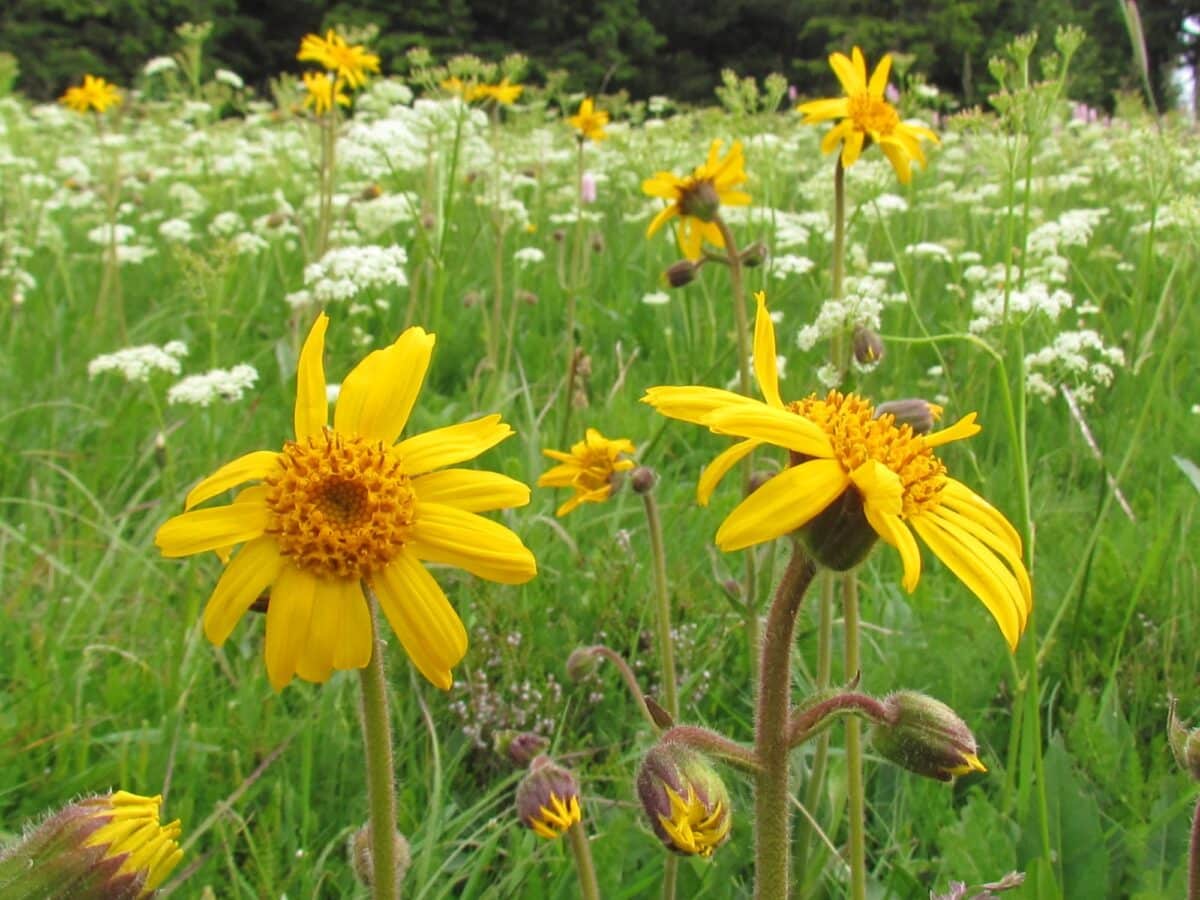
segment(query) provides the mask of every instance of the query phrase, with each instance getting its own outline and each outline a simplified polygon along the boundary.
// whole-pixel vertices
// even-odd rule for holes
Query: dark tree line
[[[334,3],[307,0],[10,0],[0,10],[0,50],[15,54],[21,66],[20,90],[39,99],[52,98],[87,71],[128,85],[148,58],[168,53],[177,45],[173,30],[180,22],[211,20],[215,27],[208,50],[210,62],[236,70],[250,83],[261,85],[279,72],[298,70],[294,57],[301,35],[338,23],[378,25],[380,32],[374,47],[383,57],[384,71],[403,71],[405,50],[423,44],[441,58],[467,51],[494,59],[517,49],[533,59],[535,76],[555,68],[568,71],[572,88],[593,91],[625,89],[636,98],[657,94],[708,103],[722,67],[760,77],[776,70],[806,93],[827,92],[833,84],[824,59],[829,51],[859,44],[872,60],[889,49],[914,55],[914,69],[969,103],[981,102],[992,86],[986,63],[1013,35],[1036,28],[1049,40],[1057,24],[1074,23],[1085,27],[1090,39],[1075,61],[1072,94],[1097,106],[1110,107],[1115,90],[1138,88],[1139,82],[1119,0],[727,0],[594,0],[586,5],[570,0],[415,0],[360,0]],[[1184,31],[1184,19],[1200,13],[1200,0],[1141,0],[1140,9],[1154,85],[1160,105],[1170,101],[1170,71],[1182,57],[1187,65],[1196,61],[1198,42]]]

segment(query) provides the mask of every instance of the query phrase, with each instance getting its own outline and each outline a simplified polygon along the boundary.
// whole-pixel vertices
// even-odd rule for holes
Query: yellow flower
[[[567,122],[578,131],[581,140],[586,139],[598,142],[608,137],[603,127],[609,123],[609,115],[607,111],[595,110],[592,98],[587,96],[581,103],[576,115],[568,118]]]
[[[103,78],[86,74],[82,85],[69,87],[59,101],[76,112],[85,113],[90,109],[103,114],[108,108],[118,105],[122,102],[122,96],[117,87]]]
[[[571,796],[565,800],[554,793],[550,793],[548,805],[539,807],[535,815],[531,816],[528,823],[529,827],[540,836],[550,839],[558,838],[574,824],[581,821],[581,808],[578,796]]]
[[[548,449],[542,450],[545,456],[561,463],[542,475],[537,482],[538,487],[571,487],[576,492],[555,512],[558,517],[564,516],[584,502],[603,502],[611,495],[613,478],[616,473],[627,471],[635,466],[633,460],[620,458],[621,454],[633,455],[636,451],[635,446],[627,439],[608,440],[597,429],[588,428],[584,439],[573,445],[569,453]]]
[[[501,105],[512,105],[520,96],[523,91],[523,86],[518,84],[511,84],[507,77],[494,85],[479,85],[475,87],[467,99],[471,100],[482,99],[490,99]]]
[[[473,99],[476,86],[470,85],[457,76],[450,76],[442,81],[440,85],[443,89],[454,95],[455,95],[468,102]]]
[[[344,106],[349,106],[351,98],[343,91],[344,83],[330,73],[316,72],[304,72],[302,76],[306,95],[304,102],[304,107],[311,107],[316,115],[322,115],[330,111],[335,103]]]
[[[297,57],[298,61],[312,61],[335,73],[338,79],[344,81],[351,89],[358,89],[366,83],[368,71],[378,73],[380,69],[379,56],[369,52],[361,45],[349,45],[334,29],[329,29],[324,38],[314,34],[308,34],[302,40]]]
[[[718,247],[724,247],[724,239],[715,221],[720,206],[748,205],[751,200],[749,194],[733,189],[747,180],[741,143],[734,141],[727,156],[721,158],[722,140],[713,140],[705,163],[695,168],[692,175],[681,178],[663,170],[643,182],[642,189],[645,194],[669,201],[669,205],[657,214],[648,227],[646,236],[650,237],[671,218],[678,216],[681,220],[677,235],[680,249],[689,260],[699,259],[704,240]]]
[[[813,523],[831,527],[829,516],[863,524],[899,552],[903,567],[902,585],[910,592],[916,588],[921,572],[921,557],[913,531],[987,607],[1011,647],[1016,646],[1032,607],[1031,583],[1023,563],[1021,538],[1001,513],[959,481],[947,476],[945,466],[932,452],[938,447],[980,432],[973,412],[946,429],[925,435],[915,434],[908,425],[897,426],[891,413],[875,418],[873,406],[859,395],[835,393],[785,404],[779,394],[774,332],[762,291],[758,293],[754,355],[755,376],[765,402],[710,387],[652,387],[643,399],[665,416],[704,425],[714,432],[745,438],[719,455],[704,471],[698,485],[698,502],[706,504],[716,484],[738,461],[764,442],[790,450],[794,464],[759,487],[734,509],[719,528],[715,542],[727,552],[774,539]]]
[[[710,811],[704,804],[689,783],[684,797],[669,786],[665,787],[671,810],[669,815],[659,814],[659,823],[669,839],[670,846],[680,854],[711,857],[717,847],[721,845],[728,836],[732,820],[725,805],[718,800]]]
[[[100,825],[84,841],[84,847],[101,847],[105,859],[121,861],[115,875],[144,873],[144,880],[139,897],[149,896],[159,887],[182,858],[183,853],[176,840],[182,831],[179,819],[165,826],[160,825],[159,814],[162,796],[144,797],[123,791],[80,801],[80,806],[88,808],[91,821]]]
[[[204,612],[205,634],[220,646],[262,590],[271,588],[266,620],[265,660],[272,685],[279,691],[296,675],[313,682],[325,681],[332,671],[366,666],[372,653],[372,622],[362,585],[369,586],[413,663],[428,680],[444,690],[452,686],[451,669],[466,654],[467,638],[463,623],[422,561],[458,566],[481,578],[511,584],[526,582],[536,574],[535,558],[512,531],[476,513],[527,504],[529,487],[498,473],[446,467],[474,458],[514,433],[496,414],[396,441],[406,424],[429,366],[435,337],[417,326],[407,329],[389,347],[371,353],[344,378],[330,428],[322,357],[328,316],[316,320],[299,356],[294,440],[285,443],[281,452],[254,451],[227,464],[199,483],[186,497],[185,512],[160,526],[155,540],[165,556],[178,557],[242,545],[219,579]],[[193,507],[251,479],[262,483],[241,490],[230,505],[197,510]]]
[[[906,184],[911,181],[911,165],[914,160],[925,166],[926,160],[920,145],[921,138],[938,143],[937,135],[923,125],[901,121],[898,112],[884,98],[891,66],[891,56],[886,54],[878,64],[868,81],[864,56],[858,47],[853,47],[851,59],[840,53],[831,54],[829,61],[847,96],[813,101],[797,105],[797,111],[804,114],[804,124],[813,124],[836,119],[842,120],[822,139],[822,151],[828,153],[840,144],[842,164],[848,169],[858,158],[868,140],[878,144],[891,163],[900,181]]]

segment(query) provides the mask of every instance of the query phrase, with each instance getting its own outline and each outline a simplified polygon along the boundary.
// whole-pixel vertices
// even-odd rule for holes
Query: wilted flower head
[[[85,113],[89,110],[94,110],[99,113],[103,113],[111,107],[119,105],[122,101],[122,96],[117,87],[103,78],[86,74],[82,85],[69,87],[59,100],[62,104],[80,113]]]
[[[539,835],[548,839],[558,838],[576,823],[580,822],[582,817],[578,781],[570,771],[552,761],[549,757],[543,755],[534,758],[529,770],[517,788],[516,801],[518,815],[522,823]]]
[[[650,237],[671,218],[680,217],[677,238],[682,252],[688,260],[700,259],[704,241],[719,247],[725,247],[724,237],[715,221],[721,205],[732,206],[747,205],[752,201],[748,194],[735,188],[747,180],[741,142],[734,142],[727,155],[721,158],[722,140],[713,140],[705,163],[696,167],[691,176],[679,177],[670,172],[660,171],[643,182],[642,189],[645,194],[667,200],[669,205],[658,213],[647,228],[646,236]]]
[[[639,770],[637,781],[638,796],[655,833],[667,848],[679,854],[709,857],[728,837],[731,825],[731,807],[728,793],[722,781],[703,755],[683,744],[674,742],[658,742],[647,754]]]
[[[575,493],[558,508],[556,515],[562,517],[584,502],[603,502],[612,494],[614,476],[635,467],[632,459],[622,458],[622,454],[633,455],[637,450],[629,439],[607,439],[596,429],[588,428],[584,440],[573,445],[569,453],[550,449],[543,449],[544,455],[561,463],[542,475],[537,482],[538,487],[571,487]]]

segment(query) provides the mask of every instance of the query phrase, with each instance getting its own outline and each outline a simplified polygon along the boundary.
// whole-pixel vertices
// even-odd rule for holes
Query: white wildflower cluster
[[[657,291],[644,294],[641,299],[641,302],[647,305],[657,306],[669,304],[670,299],[669,294],[663,291]]]
[[[258,374],[255,368],[248,364],[238,364],[229,369],[215,369],[203,374],[187,376],[171,387],[167,394],[167,400],[170,405],[181,404],[206,407],[217,401],[234,402],[242,399],[245,393],[255,385],[258,379]]]
[[[174,71],[178,69],[178,65],[175,59],[169,56],[158,56],[150,59],[143,67],[143,74],[147,77],[153,77],[169,71]]]
[[[228,69],[220,68],[215,71],[213,77],[216,82],[227,86],[235,90],[242,90],[245,86],[244,81],[240,75]]]
[[[187,243],[193,240],[195,235],[192,225],[187,219],[177,217],[166,219],[158,225],[158,233],[165,240],[171,243]]]
[[[519,264],[523,266],[537,265],[545,260],[545,253],[540,248],[532,246],[528,246],[518,249],[514,254],[514,260]]]
[[[375,238],[398,225],[412,221],[416,210],[420,210],[420,200],[414,192],[402,192],[394,194],[385,194],[367,202],[354,203],[353,210],[355,224],[360,234],[368,238]]]
[[[904,252],[908,255],[915,258],[935,259],[949,262],[952,258],[950,251],[942,244],[924,241],[906,246]]]
[[[304,283],[313,301],[322,304],[347,301],[368,290],[379,291],[391,286],[404,287],[408,283],[404,267],[407,262],[407,254],[403,247],[396,245],[385,247],[368,245],[335,249],[328,252],[318,261],[306,267],[304,273]]]
[[[1027,241],[1027,250],[1030,256],[1041,257],[1058,254],[1061,248],[1069,246],[1084,246],[1089,242],[1095,227],[1108,215],[1109,209],[1103,208],[1069,210],[1061,214],[1057,219],[1043,223],[1030,232]]]
[[[196,188],[185,182],[178,181],[171,184],[167,192],[170,200],[177,205],[182,216],[190,218],[200,214],[207,208],[207,202]]]
[[[815,230],[822,232],[830,227],[828,215],[821,212],[803,212],[799,213],[781,210],[771,210],[770,215],[775,225],[775,232],[773,244],[776,251],[807,246],[811,232]]]
[[[246,231],[234,235],[229,244],[238,256],[255,256],[270,246],[267,240],[253,232]]]
[[[1051,289],[1048,285],[1040,281],[1031,281],[1023,288],[1010,290],[1007,302],[1008,316],[1023,320],[1036,314],[1044,316],[1052,322],[1057,320],[1063,311],[1072,307],[1074,301],[1071,294],[1060,288]],[[993,285],[978,291],[973,295],[971,303],[975,316],[967,326],[972,333],[981,334],[1003,325],[1005,313],[1005,292],[1001,285]]]
[[[858,325],[876,331],[881,330],[881,313],[885,305],[903,301],[903,296],[888,292],[884,280],[873,276],[848,277],[845,284],[846,294],[841,300],[829,299],[824,302],[814,323],[801,327],[796,338],[797,346],[804,351],[809,351],[819,342],[838,334],[844,334]]]
[[[178,376],[181,370],[180,360],[187,355],[188,349],[184,342],[175,340],[161,347],[151,344],[130,347],[96,357],[88,363],[89,379],[108,372],[118,372],[128,383],[146,383],[154,373],[159,371]]]
[[[784,279],[791,275],[806,275],[814,269],[815,263],[808,257],[796,254],[783,254],[773,258],[772,267],[773,278]]]
[[[126,244],[135,234],[135,230],[130,226],[120,223],[110,225],[106,223],[91,229],[87,232],[87,237],[90,242],[102,246],[107,246],[111,243],[118,245]]]
[[[1119,347],[1105,345],[1100,335],[1093,330],[1066,331],[1058,334],[1050,345],[1025,357],[1027,376],[1027,387],[1030,393],[1048,402],[1057,396],[1061,387],[1067,386],[1080,405],[1089,405],[1095,398],[1096,387],[1110,387],[1114,377],[1114,369],[1125,367],[1125,354]]]
[[[208,225],[208,233],[215,237],[231,237],[244,229],[245,223],[241,215],[235,211],[225,210],[216,214]]]
[[[890,193],[884,193],[874,198],[873,202],[879,212],[885,214],[905,212],[909,209],[908,201],[903,197]]]

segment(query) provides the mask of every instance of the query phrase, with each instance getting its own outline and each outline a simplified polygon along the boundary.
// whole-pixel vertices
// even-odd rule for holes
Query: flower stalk
[[[653,492],[647,491],[642,494],[647,521],[654,567],[656,604],[657,608],[657,631],[665,707],[673,719],[678,720],[680,711],[671,627],[671,605],[667,577],[661,522]]]
[[[597,877],[588,838],[582,821],[573,823],[566,833],[579,880],[582,900],[599,900],[600,895]]]
[[[846,721],[846,734],[847,792],[851,888],[849,896],[854,900],[866,900],[865,829],[865,805],[861,721],[855,716]],[[842,579],[845,638],[845,671],[848,677],[857,679],[860,669],[859,601],[857,577],[854,571],[843,573]]]
[[[396,806],[392,741],[386,682],[382,655],[383,643],[378,636],[378,604],[369,586],[364,581],[363,590],[369,602],[372,625],[372,654],[367,666],[359,670],[360,679],[364,749],[366,758],[369,813],[369,839],[372,861],[372,897],[376,900],[397,900],[399,894],[396,880],[395,843]]]

